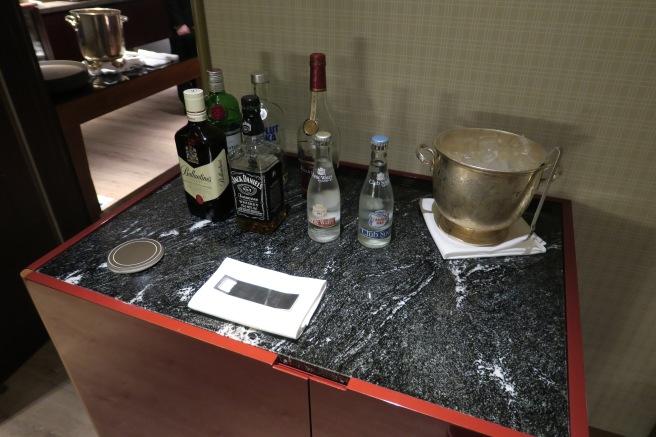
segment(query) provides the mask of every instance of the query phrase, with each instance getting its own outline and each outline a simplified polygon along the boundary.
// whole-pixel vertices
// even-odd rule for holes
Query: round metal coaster
[[[127,241],[112,249],[108,256],[108,267],[112,272],[125,274],[138,272],[149,268],[157,263],[163,257],[163,247],[158,241],[151,239],[144,238]]]

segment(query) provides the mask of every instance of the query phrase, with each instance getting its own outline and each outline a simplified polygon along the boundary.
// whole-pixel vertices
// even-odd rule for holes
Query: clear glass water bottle
[[[387,150],[389,141],[386,136],[378,135],[371,138],[371,161],[369,165],[368,173],[362,188],[359,201],[358,240],[363,245],[370,248],[380,248],[388,245],[391,239],[394,203],[392,187],[390,181],[387,164]]]
[[[331,144],[331,136],[329,132],[322,131],[315,134],[312,139],[313,147],[316,151],[312,176],[308,184],[307,201],[308,234],[311,239],[323,243],[332,241],[338,238],[340,234],[340,223],[341,207],[340,190],[333,166]]]

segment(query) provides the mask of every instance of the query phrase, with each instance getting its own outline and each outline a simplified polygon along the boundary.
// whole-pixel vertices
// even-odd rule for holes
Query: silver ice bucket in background
[[[127,21],[127,17],[122,15],[120,10],[105,8],[87,8],[71,10],[65,19],[75,30],[82,55],[88,62],[97,66],[104,62],[114,62],[123,56],[125,49],[123,33],[123,23]]]

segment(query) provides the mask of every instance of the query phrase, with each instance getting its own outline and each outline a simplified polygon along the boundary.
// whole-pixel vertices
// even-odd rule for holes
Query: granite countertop
[[[420,198],[431,196],[430,182],[392,176],[395,199],[393,242],[384,249],[367,249],[357,242],[357,203],[366,171],[342,167],[338,176],[342,198],[342,234],[337,241],[323,245],[308,239],[305,215],[306,202],[301,196],[296,161],[292,161],[289,184],[285,190],[289,217],[271,237],[237,230],[234,217],[216,224],[189,215],[180,178],[174,179],[42,266],[39,272],[278,354],[283,362],[307,365],[335,380],[355,378],[529,434],[548,437],[569,435],[565,307],[561,207],[557,202],[546,202],[538,221],[537,234],[548,243],[545,255],[457,260],[443,260],[427,229],[419,209]],[[250,329],[190,310],[186,303],[227,257],[289,274],[326,279],[328,287],[321,303],[304,333],[296,341]],[[110,250],[124,241],[144,236],[162,242],[166,254],[158,264],[143,272],[127,275],[111,273],[105,261]],[[532,217],[530,209],[525,216],[529,224]]]

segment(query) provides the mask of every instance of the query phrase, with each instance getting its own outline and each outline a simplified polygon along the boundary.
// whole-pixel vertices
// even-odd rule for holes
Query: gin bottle
[[[368,174],[364,182],[361,192],[359,202],[358,239],[361,244],[370,248],[380,248],[388,245],[391,239],[393,216],[393,192],[387,166],[387,157],[388,137],[378,135],[371,138],[371,161],[369,165]]]
[[[237,99],[233,95],[226,93],[222,69],[216,68],[208,69],[208,81],[209,93],[206,97],[207,115],[209,121],[223,131],[226,137],[228,152],[241,142],[241,127],[242,117]]]
[[[299,126],[297,134],[297,153],[300,166],[302,194],[306,195],[314,164],[314,159],[316,152],[313,148],[312,136],[319,131],[325,131],[330,132],[332,139],[332,162],[335,169],[339,167],[339,161],[341,141],[340,131],[332,115],[328,101],[326,81],[326,56],[322,53],[312,53],[310,57],[310,90],[311,94],[308,118]]]
[[[186,200],[191,213],[196,216],[214,221],[225,218],[233,211],[233,193],[229,185],[230,181],[227,160],[226,140],[222,131],[207,121],[203,89],[188,89],[183,92],[188,121],[186,125],[176,132],[175,140]]]
[[[286,217],[286,212],[284,204],[283,173],[282,164],[278,158],[277,154],[280,147],[264,140],[265,131],[260,115],[260,102],[258,97],[253,95],[242,96],[241,100],[243,115],[242,131],[243,135],[243,141],[229,153],[228,158],[230,169],[230,177],[233,189],[237,225],[240,229],[268,234],[276,230]]]
[[[254,95],[258,96],[260,100],[260,116],[265,128],[265,133],[264,137],[265,141],[275,144],[280,147],[277,150],[278,157],[283,165],[283,181],[286,186],[288,178],[286,156],[286,152],[284,144],[283,112],[280,106],[268,99],[268,76],[266,72],[255,72],[250,75],[253,86]]]
[[[332,241],[338,238],[340,234],[340,221],[341,209],[340,190],[333,166],[331,144],[331,133],[322,131],[315,134],[312,140],[313,148],[316,152],[312,176],[308,184],[307,201],[308,234],[311,239],[323,243]]]

